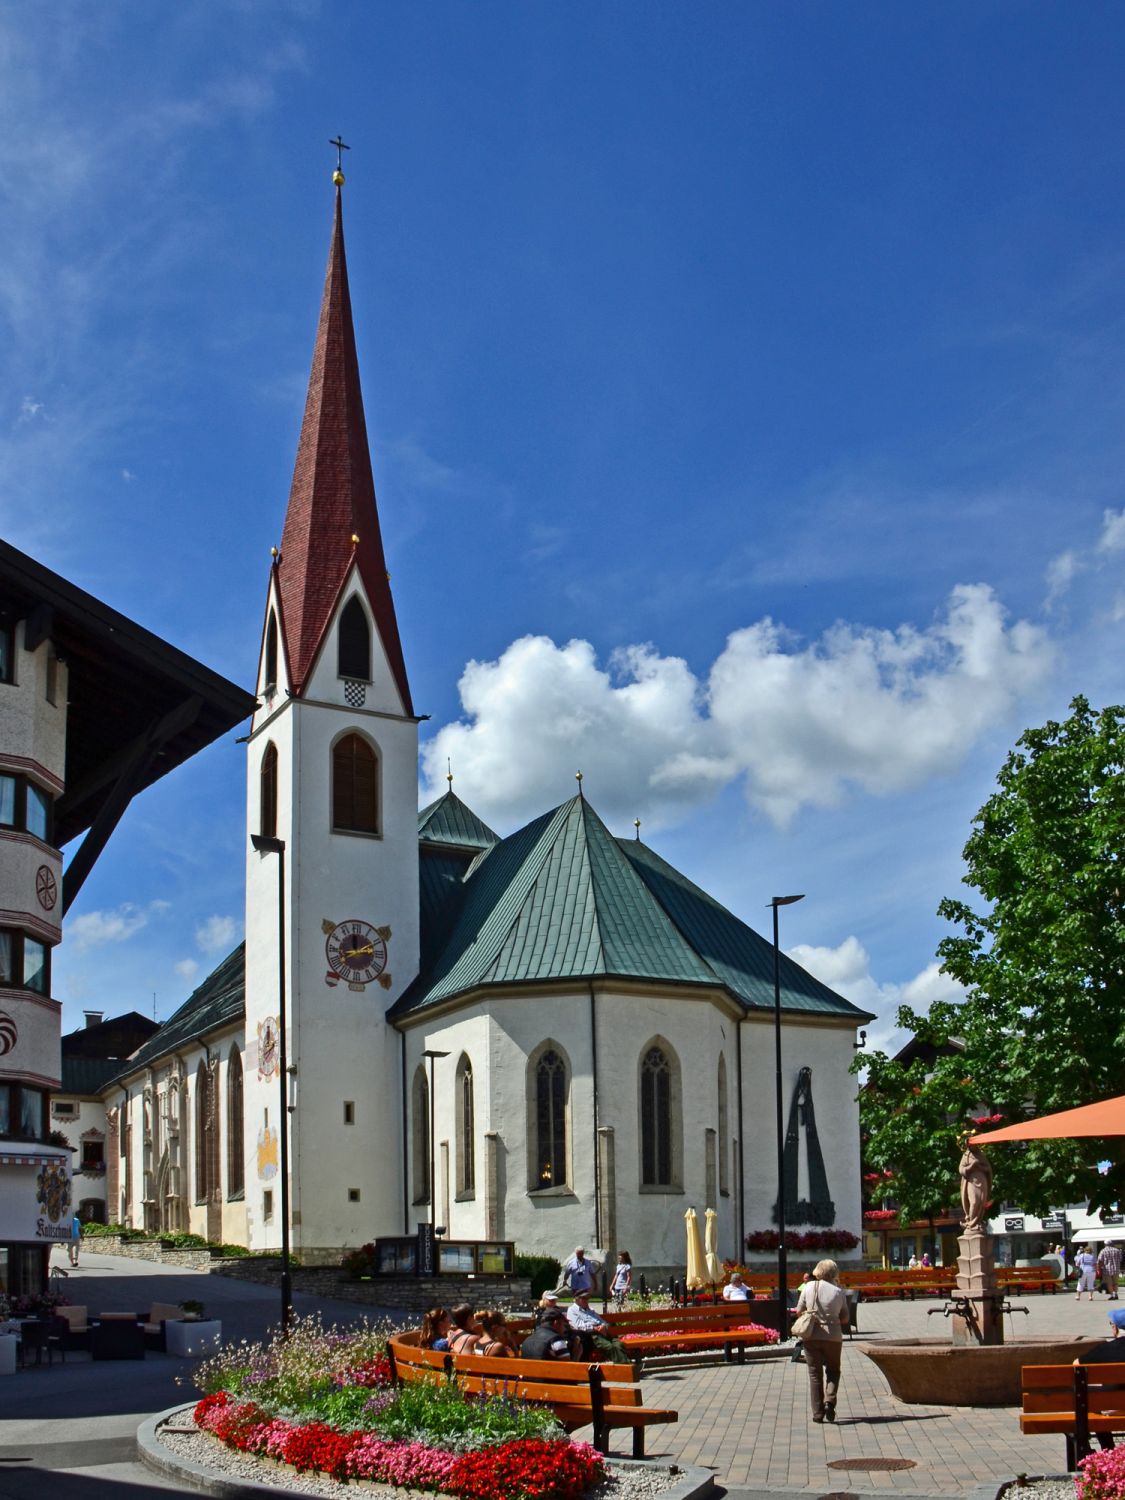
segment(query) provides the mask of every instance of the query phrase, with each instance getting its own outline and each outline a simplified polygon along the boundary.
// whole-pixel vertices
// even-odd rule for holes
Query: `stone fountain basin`
[[[888,1382],[892,1395],[905,1403],[947,1406],[1020,1406],[1022,1366],[1034,1364],[1068,1364],[1102,1340],[1095,1337],[1017,1337],[999,1346],[954,1346],[948,1342],[920,1338],[861,1343],[858,1350],[874,1362]]]

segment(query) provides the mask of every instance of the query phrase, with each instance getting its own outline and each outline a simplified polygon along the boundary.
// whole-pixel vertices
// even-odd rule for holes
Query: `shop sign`
[[[1006,1233],[1016,1233],[1023,1232],[1025,1227],[1025,1218],[1022,1216],[1004,1217],[1004,1228]]]
[[[1106,1212],[1101,1215],[1103,1224],[1109,1226],[1116,1226],[1125,1225],[1125,1214],[1121,1213],[1110,1213]]]
[[[69,1160],[59,1157],[41,1157],[32,1165],[0,1168],[0,1178],[3,1184],[0,1194],[0,1240],[11,1242],[66,1242],[70,1238],[72,1214],[72,1193]]]
[[[1044,1232],[1066,1233],[1066,1228],[1064,1218],[1060,1215],[1052,1215],[1041,1218],[1041,1227]]]

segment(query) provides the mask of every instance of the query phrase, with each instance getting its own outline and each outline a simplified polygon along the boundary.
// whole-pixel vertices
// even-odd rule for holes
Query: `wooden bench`
[[[1041,1294],[1049,1291],[1053,1294],[1058,1292],[1060,1283],[1054,1270],[1048,1265],[1020,1267],[997,1267],[997,1276],[1000,1287],[1005,1291],[1026,1292],[1037,1291]]]
[[[1103,1363],[1087,1365],[1025,1365],[1022,1371],[1022,1406],[1020,1424],[1022,1433],[1034,1435],[1057,1433],[1065,1436],[1067,1469],[1073,1472],[1079,1460],[1089,1455],[1091,1434],[1125,1432],[1125,1363]]]
[[[725,1302],[720,1303],[693,1305],[657,1310],[630,1310],[605,1315],[613,1336],[620,1340],[629,1353],[646,1354],[684,1349],[721,1349],[725,1360],[730,1361],[733,1351],[737,1351],[738,1363],[745,1362],[745,1348],[767,1343],[767,1337],[764,1331],[745,1327],[754,1320],[755,1302]]]
[[[475,1394],[501,1396],[549,1406],[567,1432],[589,1425],[593,1428],[594,1444],[602,1453],[609,1453],[609,1434],[615,1428],[630,1428],[633,1434],[632,1457],[643,1459],[645,1427],[678,1421],[677,1411],[644,1406],[632,1366],[460,1355],[419,1348],[416,1342],[397,1337],[388,1341],[387,1349],[395,1382],[429,1383],[454,1379],[461,1390]]]

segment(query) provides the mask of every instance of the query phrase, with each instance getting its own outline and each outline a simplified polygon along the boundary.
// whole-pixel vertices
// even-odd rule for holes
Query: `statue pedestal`
[[[1002,1299],[995,1272],[992,1237],[986,1233],[970,1232],[961,1236],[958,1241],[959,1251],[958,1272],[954,1296],[962,1309],[951,1318],[952,1343],[956,1346],[1000,1345],[1004,1342],[1002,1314],[1000,1310]]]

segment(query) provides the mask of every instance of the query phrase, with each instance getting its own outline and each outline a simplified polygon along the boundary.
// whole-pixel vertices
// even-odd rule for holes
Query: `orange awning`
[[[982,1145],[995,1142],[1040,1139],[1060,1139],[1082,1137],[1108,1137],[1125,1136],[1125,1095],[1104,1101],[1052,1114],[970,1137],[972,1144]]]

